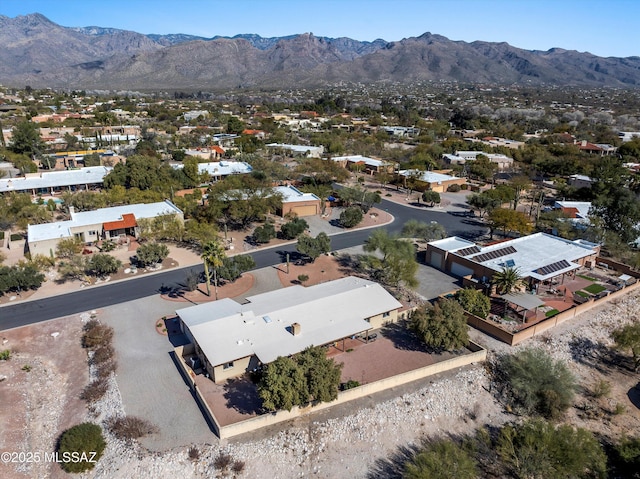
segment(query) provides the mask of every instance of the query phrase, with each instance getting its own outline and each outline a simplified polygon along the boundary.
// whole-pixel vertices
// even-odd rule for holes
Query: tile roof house
[[[137,237],[139,233],[138,221],[165,215],[175,215],[180,221],[184,221],[183,212],[171,202],[167,200],[162,202],[143,204],[126,205],[89,211],[76,212],[70,207],[71,220],[43,224],[29,225],[27,231],[27,243],[31,255],[40,254],[47,256],[54,256],[59,240],[75,237],[79,238],[86,243],[96,242],[102,239],[113,239],[122,236],[128,236]]]

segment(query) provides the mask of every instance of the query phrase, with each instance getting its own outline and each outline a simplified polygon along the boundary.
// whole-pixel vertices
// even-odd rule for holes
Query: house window
[[[390,317],[390,312],[384,312],[382,315],[383,318],[387,318]]]
[[[234,362],[232,361],[224,364],[223,365],[223,370],[225,370],[230,369],[234,367]]]
[[[94,236],[96,235],[96,231],[88,231],[88,235],[90,236]]]

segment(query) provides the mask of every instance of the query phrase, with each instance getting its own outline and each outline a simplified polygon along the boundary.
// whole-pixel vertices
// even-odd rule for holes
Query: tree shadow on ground
[[[379,458],[375,460],[366,476],[367,479],[401,479],[404,477],[405,465],[408,462],[420,451],[419,447],[415,445],[400,446],[388,456],[383,458]]]
[[[280,256],[280,263],[286,263],[287,259],[287,255],[289,255],[289,262],[293,264],[304,264],[308,258],[297,251],[293,250],[289,251],[290,250],[280,250],[275,252]]]
[[[190,343],[190,342],[186,335],[181,331],[178,316],[172,316],[174,317],[169,317],[163,320],[166,333],[170,343],[175,347],[179,346],[183,346]]]
[[[399,322],[385,325],[380,332],[382,336],[392,341],[396,349],[411,351],[415,351],[428,352],[426,346],[414,333],[409,327],[408,321],[400,321]]]
[[[463,238],[472,241],[474,241],[485,236],[487,233],[487,227],[480,229],[476,229],[454,230],[448,231],[449,236],[455,236]]]
[[[578,337],[571,340],[569,344],[571,354],[574,361],[594,369],[602,373],[607,373],[613,367],[618,367],[618,370],[624,371],[619,366],[626,364],[625,358],[616,351],[599,342],[595,342],[588,338],[582,338]]]
[[[345,229],[340,222],[340,220],[336,218],[329,220],[329,224],[332,226],[343,229]]]
[[[340,272],[349,275],[357,274],[362,272],[361,261],[361,255],[356,255],[342,254],[335,257],[340,268]]]
[[[224,386],[224,397],[227,401],[226,406],[236,410],[242,414],[259,414],[263,412],[262,403],[256,385],[246,376],[228,380]]]
[[[638,409],[640,409],[640,382],[635,386],[633,387],[628,391],[627,396],[632,404]]]

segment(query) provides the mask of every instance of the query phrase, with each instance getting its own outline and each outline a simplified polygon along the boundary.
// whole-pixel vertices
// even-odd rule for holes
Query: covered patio
[[[522,322],[525,322],[529,319],[535,319],[537,316],[538,308],[546,305],[545,302],[536,295],[523,293],[513,293],[500,296],[504,301],[511,305],[511,309],[517,314],[522,316]],[[529,318],[527,318],[527,313],[529,313]]]

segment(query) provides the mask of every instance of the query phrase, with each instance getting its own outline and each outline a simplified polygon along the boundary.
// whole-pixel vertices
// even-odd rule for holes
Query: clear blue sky
[[[217,35],[230,36],[241,33],[255,33],[265,37],[311,32],[318,36],[338,37],[345,36],[359,40],[373,40],[377,38],[394,41],[428,32],[444,35],[453,40],[472,41],[476,40],[505,41],[519,48],[545,50],[554,47],[590,52],[600,56],[640,56],[640,0],[349,0],[70,0],[0,0],[0,15],[12,17],[36,12],[63,26],[99,26],[132,30],[142,33],[184,33],[208,37]]]

